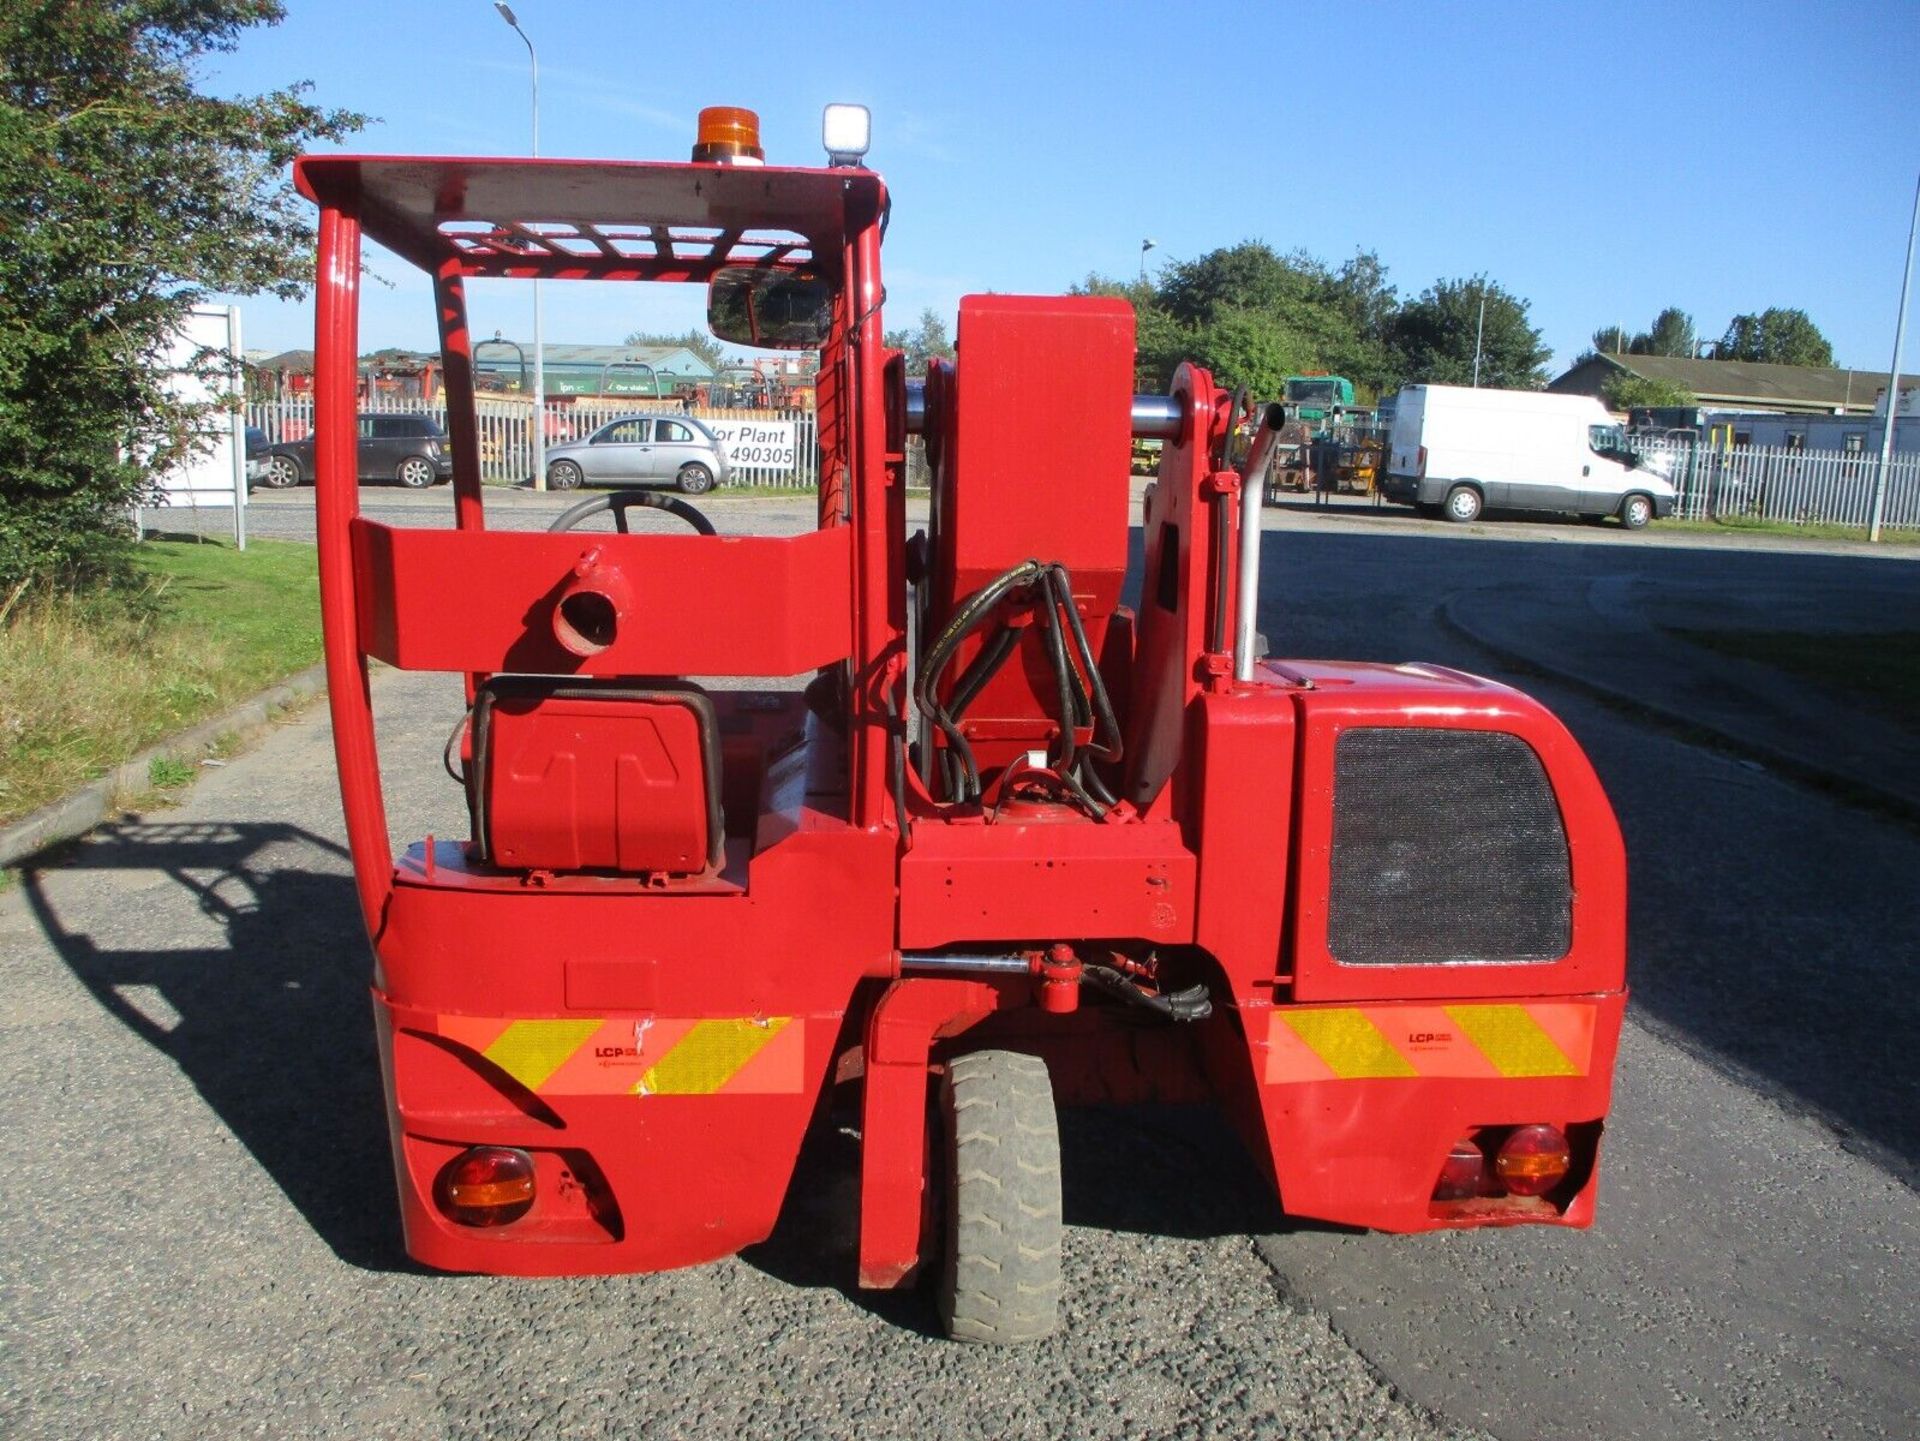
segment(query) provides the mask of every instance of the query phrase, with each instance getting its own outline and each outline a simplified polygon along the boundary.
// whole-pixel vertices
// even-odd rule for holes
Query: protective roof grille
[[[627,280],[704,281],[723,265],[800,266],[832,278],[844,264],[847,246],[858,232],[877,223],[887,207],[884,183],[867,171],[679,163],[431,157],[309,156],[296,163],[295,180],[303,194],[358,220],[363,236],[427,271],[479,277]]]
[[[677,261],[707,269],[729,264],[800,265],[813,261],[812,244],[807,237],[791,231],[758,229],[740,230],[628,222],[506,221],[463,219],[442,222],[437,229],[465,257],[474,261],[522,261],[539,258],[621,261]]]

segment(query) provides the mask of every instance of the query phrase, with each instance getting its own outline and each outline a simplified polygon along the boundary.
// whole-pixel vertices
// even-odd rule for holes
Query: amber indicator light
[[[1553,1189],[1569,1173],[1570,1153],[1566,1139],[1556,1127],[1542,1124],[1520,1127],[1502,1144],[1495,1161],[1496,1174],[1509,1194],[1521,1196],[1540,1196]]]
[[[437,1201],[443,1213],[458,1224],[476,1227],[502,1226],[519,1219],[531,1209],[535,1194],[535,1169],[532,1157],[527,1152],[511,1148],[486,1146],[472,1148],[456,1158],[442,1172],[437,1189]]]
[[[760,142],[759,118],[754,111],[740,107],[719,106],[703,108],[699,113],[696,142],[690,158],[696,162],[741,163],[764,163],[764,154]]]

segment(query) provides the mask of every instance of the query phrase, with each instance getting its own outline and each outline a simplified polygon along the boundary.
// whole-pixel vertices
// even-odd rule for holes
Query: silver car
[[[572,490],[587,482],[616,485],[674,484],[684,494],[701,495],[730,478],[725,451],[718,439],[698,420],[690,416],[632,415],[611,420],[586,438],[548,448],[546,475],[549,489]]]

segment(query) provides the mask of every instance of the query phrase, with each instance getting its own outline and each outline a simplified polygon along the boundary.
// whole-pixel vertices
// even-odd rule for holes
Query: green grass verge
[[[143,596],[52,597],[16,603],[0,628],[0,822],[16,819],[117,766],[168,735],[208,718],[321,659],[315,547],[301,543],[254,541],[244,553],[220,542],[162,539],[141,544],[136,559],[150,580]],[[155,785],[179,782],[170,769]]]
[[[178,757],[156,756],[149,761],[149,784],[155,791],[177,788],[187,784],[196,776],[196,767],[192,762]]]
[[[1800,540],[1865,542],[1869,539],[1867,528],[1823,523],[1796,524],[1791,522],[1745,517],[1730,517],[1717,520],[1666,519],[1656,523],[1658,530],[1677,530],[1721,534],[1733,533],[1777,536]],[[1920,545],[1920,531],[1882,528],[1881,543],[1899,545]]]
[[[1920,714],[1920,632],[1901,632],[1841,634],[1675,629],[1673,633],[1692,643],[1723,654],[1773,666],[1817,683],[1850,692],[1898,718],[1911,721]]]

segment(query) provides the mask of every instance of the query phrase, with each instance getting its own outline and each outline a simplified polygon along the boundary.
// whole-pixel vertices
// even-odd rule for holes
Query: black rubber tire
[[[693,462],[682,466],[676,476],[676,487],[682,494],[697,495],[705,494],[713,488],[714,482],[712,473],[706,466]]]
[[[423,456],[414,455],[403,458],[396,469],[395,478],[401,486],[411,489],[429,489],[439,477],[431,460]]]
[[[580,466],[572,461],[560,460],[550,464],[547,469],[547,486],[549,490],[566,491],[579,488],[583,480],[583,473]]]
[[[1650,498],[1642,494],[1629,494],[1623,499],[1618,513],[1621,524],[1627,529],[1636,530],[1644,528],[1653,518],[1654,507]]]
[[[299,463],[292,457],[282,453],[268,457],[264,474],[258,483],[270,488],[288,488],[299,485],[301,478]]]
[[[956,1057],[949,1065],[940,1089],[946,1238],[936,1297],[943,1327],[952,1339],[968,1343],[1003,1344],[1039,1340],[1057,1327],[1061,1284],[1062,1213],[1058,1128],[1050,1079],[1044,1061],[1018,1053],[987,1050]]]
[[[1469,485],[1455,485],[1447,494],[1444,501],[1444,515],[1447,520],[1458,523],[1469,523],[1479,519],[1483,508],[1483,500],[1477,489]]]

